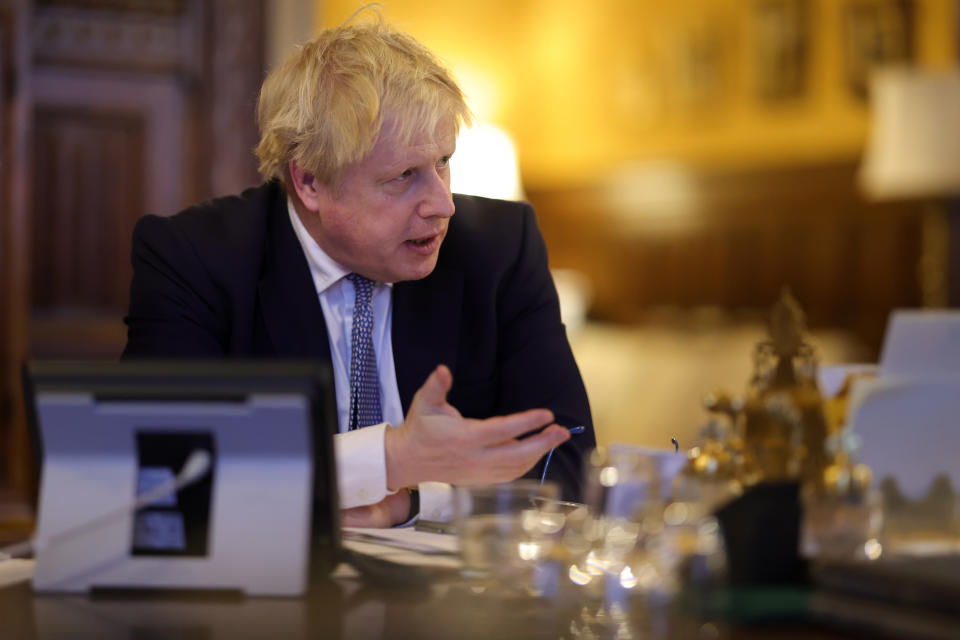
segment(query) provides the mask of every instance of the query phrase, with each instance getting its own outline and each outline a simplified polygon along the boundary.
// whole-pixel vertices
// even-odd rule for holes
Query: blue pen
[[[545,462],[543,471],[541,477],[540,482],[541,486],[546,480],[547,470],[553,453],[556,449],[551,449],[548,453]],[[581,425],[578,426],[567,428],[571,436],[580,434],[585,431],[585,426]]]

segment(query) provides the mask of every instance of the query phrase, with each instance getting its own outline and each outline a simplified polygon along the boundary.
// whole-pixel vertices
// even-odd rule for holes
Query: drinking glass
[[[584,568],[593,575],[604,573],[616,575],[622,571],[627,558],[651,528],[656,529],[661,515],[661,498],[657,459],[646,450],[625,445],[613,445],[605,448],[598,448],[591,453],[586,471],[585,501],[589,515],[579,533],[583,537],[580,541],[589,551],[584,561]],[[576,542],[576,532],[567,534],[565,541]]]
[[[535,588],[537,572],[550,555],[556,540],[564,526],[564,515],[558,507],[558,485],[530,480],[522,480],[509,483],[486,486],[457,486],[455,493],[456,530],[458,535],[463,563],[463,573],[466,577]]]

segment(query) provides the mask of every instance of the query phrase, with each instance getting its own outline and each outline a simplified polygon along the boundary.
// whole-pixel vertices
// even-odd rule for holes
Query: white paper
[[[34,571],[34,561],[27,559],[15,559],[0,560],[0,588],[11,586],[32,579]]]
[[[881,376],[933,375],[937,374],[960,375],[960,311],[938,310],[897,310],[891,314],[886,331],[880,362]]]
[[[960,489],[960,465],[957,461],[960,450],[960,431],[957,427],[957,419],[960,414],[960,376],[954,377],[860,379],[854,385],[850,400],[850,428],[862,438],[862,445],[855,458],[871,467],[877,485],[888,476],[894,478],[903,495],[913,500],[924,497],[937,474],[948,474],[955,491]]]
[[[344,527],[342,545],[349,550],[392,562],[414,566],[438,568],[459,569],[462,565],[459,555],[459,546],[457,537],[449,534],[440,534],[414,530],[412,527],[383,529]]]

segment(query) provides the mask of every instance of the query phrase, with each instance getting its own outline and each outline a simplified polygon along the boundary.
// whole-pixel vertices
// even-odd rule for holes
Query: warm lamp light
[[[918,199],[928,201],[928,211],[923,220],[920,277],[924,306],[941,307],[949,303],[950,223],[947,214],[947,198],[960,193],[960,69],[938,71],[909,68],[895,68],[876,72],[871,83],[871,129],[859,178],[861,186],[868,197],[878,200],[899,199]]]
[[[871,130],[860,175],[861,184],[867,194],[874,199],[926,198],[960,193],[960,69],[945,71],[928,71],[906,68],[882,70],[874,76],[871,88]]]
[[[451,164],[451,190],[456,193],[511,200],[524,200],[524,193],[521,185],[515,145],[507,132],[492,123],[477,123],[471,128],[461,130],[457,142],[457,148]]]

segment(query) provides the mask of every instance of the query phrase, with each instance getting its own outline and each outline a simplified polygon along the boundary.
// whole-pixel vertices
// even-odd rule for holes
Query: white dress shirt
[[[289,197],[288,211],[293,228],[307,259],[326,323],[334,375],[339,433],[334,436],[334,443],[341,508],[350,508],[379,502],[392,492],[387,490],[384,434],[386,429],[402,423],[404,418],[396,376],[391,337],[392,317],[392,283],[376,283],[372,300],[374,319],[373,343],[377,362],[383,423],[349,431],[350,384],[349,378],[351,339],[355,294],[354,285],[344,277],[351,273],[332,259],[322,250],[303,225]],[[420,484],[420,514],[430,520],[449,520],[452,516],[452,488],[444,483],[426,482]]]

